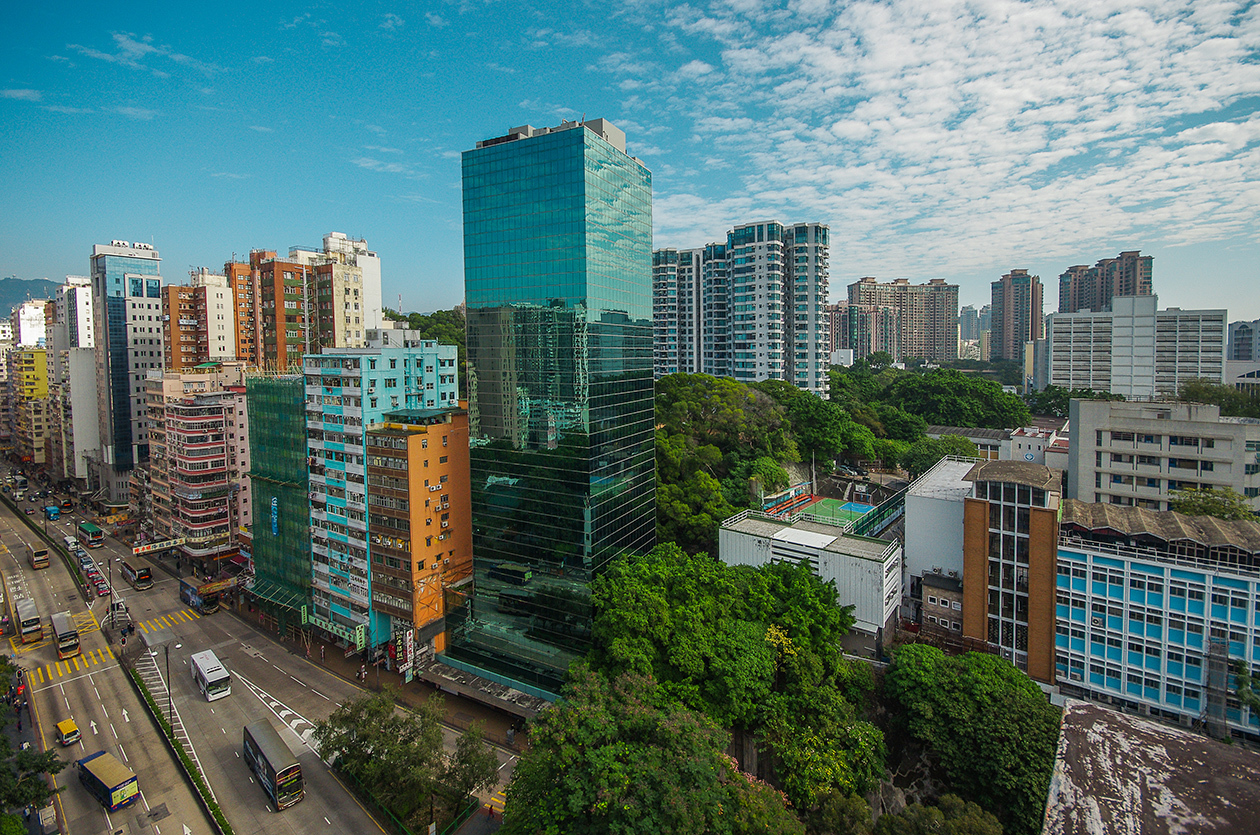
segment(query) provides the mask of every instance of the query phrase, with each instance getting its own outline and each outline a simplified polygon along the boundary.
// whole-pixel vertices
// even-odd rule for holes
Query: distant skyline
[[[1134,248],[1154,257],[1154,289],[1162,307],[1226,308],[1231,320],[1260,318],[1260,6],[1242,2],[940,2],[833,3],[809,0],[767,5],[748,0],[694,5],[628,1],[613,5],[456,0],[415,7],[371,2],[354,8],[264,1],[219,5],[198,14],[171,4],[32,3],[8,11],[10,45],[0,57],[0,276],[53,279],[87,272],[91,245],[117,238],[151,243],[161,252],[165,281],[183,283],[190,267],[213,267],[251,250],[315,246],[329,230],[365,238],[381,256],[385,305],[425,311],[455,306],[463,296],[460,152],[513,126],[602,116],[626,131],[628,149],[653,171],[655,248],[699,246],[748,221],[821,222],[832,227],[831,298],[837,302],[859,276],[959,283],[960,306],[988,304],[990,283],[1017,267],[1042,277],[1048,313],[1056,309],[1058,274]]]

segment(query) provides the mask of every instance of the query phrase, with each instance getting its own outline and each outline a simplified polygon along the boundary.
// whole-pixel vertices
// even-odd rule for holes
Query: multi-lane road
[[[314,751],[310,735],[316,721],[327,717],[341,701],[362,694],[357,686],[289,652],[225,611],[204,617],[182,605],[178,596],[178,580],[155,568],[153,588],[138,592],[126,586],[115,568],[116,595],[124,598],[138,631],[126,650],[134,654],[144,642],[163,643],[163,652],[155,659],[163,688],[167,677],[165,647],[170,646],[170,701],[220,807],[237,833],[377,833],[380,827],[336,779]],[[84,655],[58,662],[51,641],[9,647],[27,673],[46,746],[55,748],[55,724],[72,717],[82,730],[83,740],[63,752],[63,759],[77,758],[104,748],[136,771],[143,797],[140,803],[109,816],[79,784],[72,765],[56,781],[66,787],[57,800],[65,831],[71,835],[122,830],[172,835],[211,832],[211,826],[115,657],[120,645],[107,645],[97,620],[106,618],[108,597],[83,600],[63,562],[55,557],[49,570],[32,571],[24,562],[25,542],[37,539],[7,508],[0,512],[0,571],[23,579],[46,622],[51,612],[70,611],[80,630]],[[277,814],[242,757],[242,728],[257,719],[268,718],[301,761],[307,786],[305,800]],[[189,655],[211,648],[233,675],[231,696],[207,703],[190,675]],[[501,781],[486,796],[497,809],[516,757],[494,748],[501,764]],[[108,578],[107,561],[131,554],[109,538],[104,548],[90,552]],[[54,541],[73,533],[75,518],[46,523]],[[447,750],[454,748],[455,732],[446,730]]]

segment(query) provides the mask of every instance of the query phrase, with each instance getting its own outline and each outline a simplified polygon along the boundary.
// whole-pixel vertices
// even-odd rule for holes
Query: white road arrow
[[[125,721],[129,723],[130,719],[129,718],[128,712],[124,709],[122,712],[123,717]]]
[[[90,720],[90,728],[93,734],[95,735],[98,733],[96,724],[94,720]]]
[[[185,823],[183,826],[183,835],[192,835],[192,831]]]

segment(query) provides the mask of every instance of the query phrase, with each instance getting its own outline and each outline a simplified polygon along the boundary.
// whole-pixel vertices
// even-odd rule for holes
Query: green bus
[[[98,548],[104,546],[104,532],[100,527],[92,523],[85,521],[81,521],[77,527],[80,541],[88,548]]]

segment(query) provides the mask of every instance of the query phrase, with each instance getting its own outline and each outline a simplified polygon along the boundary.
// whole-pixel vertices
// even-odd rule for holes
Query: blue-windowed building
[[[372,606],[373,565],[380,562],[369,533],[369,506],[407,507],[409,502],[424,502],[448,480],[446,476],[427,478],[427,472],[417,472],[396,484],[375,483],[368,475],[367,430],[384,421],[387,414],[407,410],[445,410],[459,407],[457,347],[423,339],[406,347],[344,349],[304,356],[307,465],[310,501],[311,555],[311,623],[356,649],[379,649],[409,625]],[[399,523],[398,539],[410,541],[412,534]],[[391,583],[409,597],[411,590],[404,581]]]
[[[1056,681],[1064,691],[1185,724],[1260,740],[1260,717],[1233,698],[1236,665],[1244,665],[1260,675],[1260,522],[1223,520],[1105,504],[1064,501],[1056,573]]]
[[[144,380],[150,370],[162,370],[164,353],[159,253],[149,244],[115,240],[108,244],[94,245],[90,261],[96,361],[100,449],[88,452],[90,485],[98,491],[97,497],[109,504],[126,505],[130,490],[129,483],[132,469],[148,460],[149,436],[145,405]]]
[[[462,164],[474,571],[473,584],[448,591],[446,662],[543,696],[556,692],[570,663],[589,648],[591,621],[588,584],[617,554],[647,550],[655,543],[654,499],[651,172],[626,152],[624,132],[599,118],[547,128],[519,127],[464,152]]]

